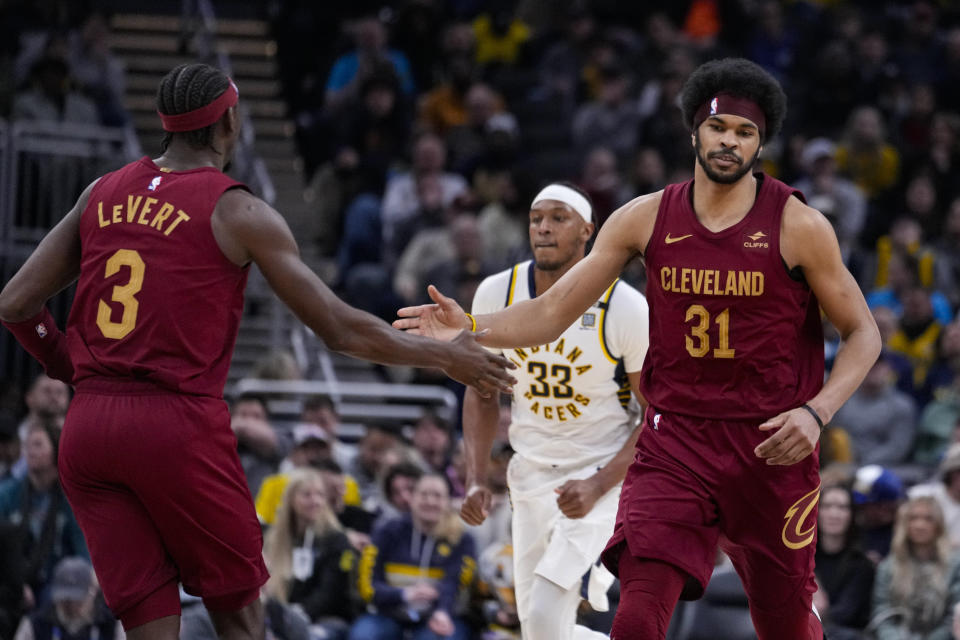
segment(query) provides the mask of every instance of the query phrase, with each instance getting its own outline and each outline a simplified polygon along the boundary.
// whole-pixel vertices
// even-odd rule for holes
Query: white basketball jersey
[[[511,446],[528,459],[544,464],[561,466],[607,460],[620,450],[633,429],[626,410],[632,394],[626,374],[640,371],[648,343],[648,308],[643,294],[617,279],[602,297],[554,342],[542,346],[498,350],[518,366],[511,373],[518,381],[514,387],[511,424],[509,434]],[[517,302],[535,297],[534,268],[531,260],[489,277],[480,284],[472,305],[473,314],[493,313]]]

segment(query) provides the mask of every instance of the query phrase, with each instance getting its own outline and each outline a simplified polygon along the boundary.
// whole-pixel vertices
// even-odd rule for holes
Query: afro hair
[[[691,74],[683,86],[680,96],[682,114],[684,123],[693,130],[693,121],[697,111],[705,102],[719,93],[726,93],[754,101],[764,113],[766,118],[766,126],[763,136],[764,141],[772,138],[780,131],[786,112],[786,97],[778,81],[761,67],[753,62],[743,58],[725,58],[704,63]]]

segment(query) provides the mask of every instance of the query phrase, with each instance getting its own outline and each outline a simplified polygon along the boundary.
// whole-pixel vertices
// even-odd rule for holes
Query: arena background
[[[0,273],[4,283],[94,177],[143,155],[158,156],[161,135],[154,102],[158,81],[174,65],[200,59],[228,70],[239,86],[245,132],[230,172],[285,215],[309,264],[348,302],[391,320],[397,306],[425,301],[425,285],[432,282],[467,305],[481,279],[527,257],[526,218],[530,198],[547,181],[570,180],[590,193],[600,220],[629,199],[691,176],[695,157],[675,99],[684,79],[698,64],[713,57],[742,56],[758,62],[782,82],[790,103],[783,133],[763,146],[762,169],[800,189],[835,225],[846,262],[877,313],[887,349],[879,372],[856,400],[857,411],[838,416],[825,444],[825,462],[837,462],[849,477],[860,464],[879,463],[909,486],[934,476],[960,415],[957,387],[960,368],[960,181],[960,6],[956,2],[709,0],[676,1],[410,0],[405,2],[209,1],[160,2],[4,0],[0,2]],[[434,373],[372,366],[330,352],[283,308],[257,273],[253,273],[227,393],[262,393],[279,428],[297,421],[308,398],[329,396],[340,418],[337,436],[349,448],[374,424],[405,434],[427,411],[450,423],[455,443],[462,389]],[[22,416],[24,392],[40,369],[6,332],[0,334],[0,400],[6,409]],[[680,638],[721,637],[713,623],[687,623]],[[50,303],[55,316],[65,324],[71,293],[68,289]],[[623,276],[642,288],[645,273],[638,261]],[[827,365],[838,344],[828,326]]]

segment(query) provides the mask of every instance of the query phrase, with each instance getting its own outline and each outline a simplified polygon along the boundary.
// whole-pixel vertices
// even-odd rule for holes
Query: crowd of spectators
[[[728,55],[749,57],[780,79],[789,98],[789,112],[781,137],[764,143],[761,169],[798,188],[834,225],[845,261],[863,289],[883,334],[884,351],[851,401],[835,417],[824,439],[824,517],[834,532],[823,537],[820,603],[838,637],[900,637],[905,628],[916,638],[947,637],[959,592],[950,540],[959,536],[960,489],[950,489],[957,460],[946,454],[960,427],[960,188],[953,176],[960,160],[960,12],[948,4],[922,0],[895,2],[746,2],[614,3],[460,2],[413,0],[384,9],[376,5],[319,9],[300,2],[280,2],[275,18],[284,88],[310,183],[325,214],[319,248],[338,261],[338,287],[349,300],[389,319],[398,305],[423,303],[428,282],[467,304],[481,279],[527,257],[526,216],[531,195],[546,182],[568,178],[590,193],[601,221],[627,200],[692,176],[694,154],[675,99],[686,76],[704,60]],[[329,37],[314,56],[293,56],[322,22]],[[828,367],[837,348],[836,332],[827,326]],[[644,273],[639,266],[625,276],[643,286]],[[369,486],[369,469],[356,474]]]
[[[86,3],[45,2],[35,3],[18,0],[0,5],[0,21],[3,25],[4,42],[0,47],[0,65],[6,80],[0,84],[0,115],[14,120],[121,127],[128,123],[129,116],[124,105],[126,73],[122,60],[111,51],[109,23],[105,14]]]

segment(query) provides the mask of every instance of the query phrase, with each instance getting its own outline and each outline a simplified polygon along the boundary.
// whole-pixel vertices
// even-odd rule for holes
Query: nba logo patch
[[[716,115],[718,111],[718,98],[714,97],[710,104],[710,110],[709,115]]]
[[[653,422],[653,427],[655,430],[659,430],[659,424],[661,420],[662,416],[659,412],[654,415]]]
[[[162,176],[155,176],[152,180],[149,186],[148,185],[148,190],[152,191],[156,191],[162,179]]]
[[[581,326],[585,328],[591,328],[595,327],[596,323],[596,317],[594,313],[585,313],[582,317]]]
[[[39,323],[35,328],[37,335],[42,339],[46,337],[48,333],[47,329],[44,323]]]

